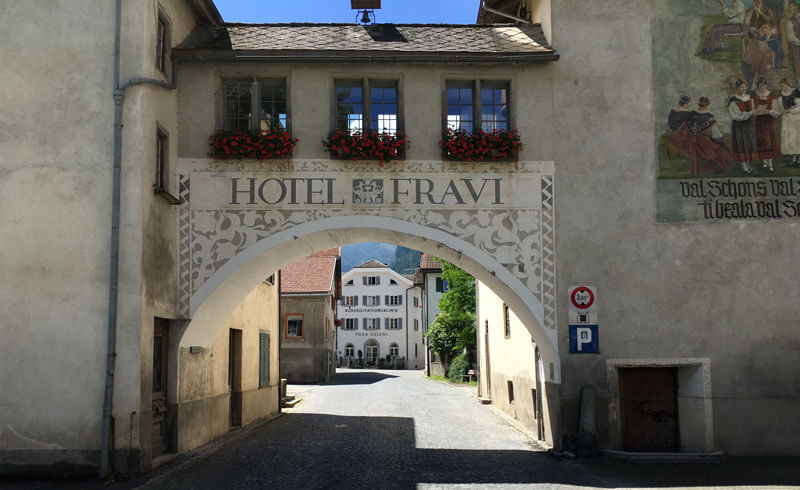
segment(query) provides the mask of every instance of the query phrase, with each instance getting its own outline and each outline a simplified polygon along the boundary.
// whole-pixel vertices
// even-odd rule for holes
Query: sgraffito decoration
[[[795,0],[669,0],[658,3],[653,24],[653,73],[657,160],[657,219],[661,222],[707,222],[736,219],[795,219],[800,217],[800,44],[800,18]]]
[[[356,225],[360,216],[383,216],[442,231],[471,244],[493,257],[525,285],[543,303],[545,328],[555,328],[555,276],[553,167],[551,162],[520,162],[491,165],[483,164],[450,166],[448,162],[404,162],[392,168],[352,162],[324,161],[292,161],[270,166],[260,162],[247,162],[231,166],[207,160],[181,160],[180,267],[179,303],[182,316],[189,317],[193,295],[230,259],[265,238],[301,224],[332,217],[353,217]]]

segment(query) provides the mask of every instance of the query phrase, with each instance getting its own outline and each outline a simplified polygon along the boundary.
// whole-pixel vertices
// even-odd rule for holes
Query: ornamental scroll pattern
[[[444,231],[468,242],[497,259],[502,263],[537,296],[541,293],[541,261],[540,212],[535,210],[436,211],[423,210],[406,210],[401,215],[393,214],[394,218]],[[250,211],[192,211],[191,270],[191,295],[217,272],[227,261],[264,238],[303,223],[331,217],[349,215],[351,211],[321,209],[323,210],[277,211],[254,210]],[[360,214],[379,216],[384,214],[380,209],[360,210]]]

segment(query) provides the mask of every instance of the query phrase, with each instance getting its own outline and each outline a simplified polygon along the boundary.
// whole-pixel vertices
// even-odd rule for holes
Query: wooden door
[[[679,450],[679,446],[676,386],[676,368],[619,368],[619,384],[622,432],[622,443],[624,450],[642,452],[670,452]]]
[[[167,332],[168,320],[156,318],[154,324],[153,352],[152,395],[151,399],[152,417],[151,439],[152,457],[154,458],[167,452],[166,416],[167,410],[166,396],[167,386],[167,365],[168,341]]]

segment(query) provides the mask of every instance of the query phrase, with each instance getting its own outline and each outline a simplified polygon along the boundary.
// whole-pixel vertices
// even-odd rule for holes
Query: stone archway
[[[269,273],[293,261],[326,248],[366,241],[394,243],[440,256],[474,275],[503,297],[528,328],[546,361],[550,363],[551,382],[560,383],[555,314],[552,162],[526,162],[475,164],[434,161],[401,162],[395,166],[379,168],[375,164],[317,160],[282,162],[222,162],[189,159],[179,161],[181,186],[179,307],[182,317],[191,318],[179,345],[210,345],[230,312]]]

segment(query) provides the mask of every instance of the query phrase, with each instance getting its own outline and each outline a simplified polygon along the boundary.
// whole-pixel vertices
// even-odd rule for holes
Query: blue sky
[[[336,22],[353,23],[356,18],[356,11],[350,9],[350,0],[213,0],[226,22],[265,23],[298,22]],[[378,23],[436,23],[475,24],[479,0],[382,0],[382,8],[375,11]]]

